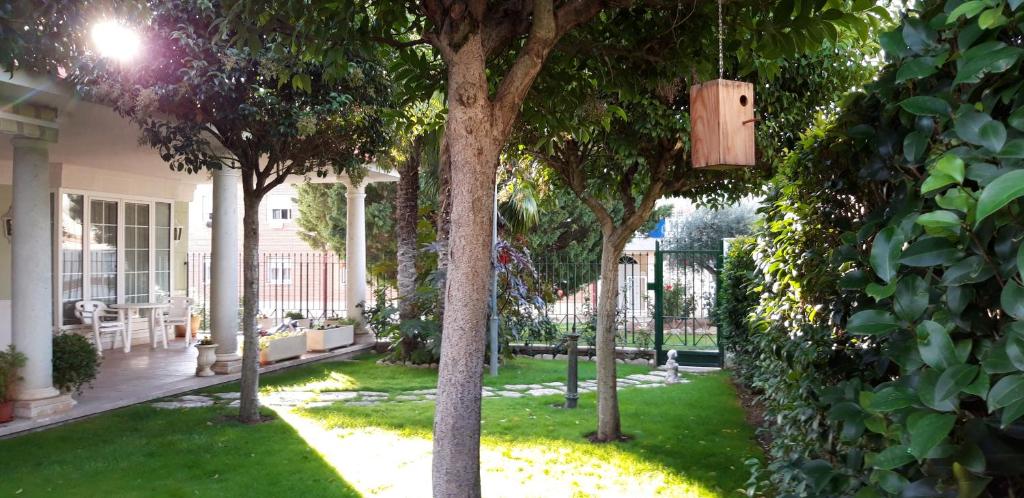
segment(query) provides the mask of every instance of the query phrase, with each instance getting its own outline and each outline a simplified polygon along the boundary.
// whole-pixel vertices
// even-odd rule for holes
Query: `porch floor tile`
[[[240,378],[240,374],[219,375],[208,377],[195,377],[197,350],[193,347],[186,348],[182,339],[169,340],[168,349],[158,348],[154,349],[146,344],[132,346],[132,351],[126,354],[122,349],[105,350],[99,373],[91,388],[86,387],[81,395],[73,395],[78,403],[71,411],[51,418],[35,420],[18,419],[6,424],[0,424],[0,438],[38,430],[123,407],[214,385],[236,381]],[[308,353],[300,358],[261,367],[261,374],[321,360],[353,357],[373,349],[373,337],[364,334],[357,337],[357,341],[354,345],[323,353]]]

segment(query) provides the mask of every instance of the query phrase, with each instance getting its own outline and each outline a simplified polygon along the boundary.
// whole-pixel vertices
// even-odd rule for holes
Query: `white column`
[[[238,190],[240,179],[239,170],[225,168],[213,171],[213,193],[211,254],[211,300],[210,305],[212,338],[217,345],[216,352],[217,359],[212,368],[218,374],[238,373],[241,369],[241,358],[238,353],[237,335],[239,330],[238,309],[240,304],[238,282],[239,263],[238,242],[238,223],[239,219]]]
[[[361,305],[365,302],[367,289],[366,284],[366,264],[365,215],[365,188],[363,184],[355,185],[346,180],[346,199],[347,203],[346,238],[346,312],[347,318],[362,320]],[[359,329],[362,329],[361,323]]]
[[[46,417],[69,409],[75,404],[69,395],[63,395],[52,386],[52,350],[53,322],[50,199],[50,178],[47,142],[35,139],[17,137],[13,139],[13,189],[12,283],[12,342],[15,348],[27,357],[26,366],[19,371],[21,379],[16,385],[14,394],[16,416],[28,418]]]

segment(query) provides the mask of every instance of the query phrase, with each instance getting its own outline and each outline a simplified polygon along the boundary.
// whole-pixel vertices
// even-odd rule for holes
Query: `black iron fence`
[[[300,252],[296,253],[259,253],[259,313],[277,322],[284,318],[287,313],[298,313],[307,318],[320,319],[346,315],[346,267],[344,261],[333,254]],[[203,318],[201,329],[205,329],[209,314],[211,274],[211,253],[189,253],[187,259],[188,293],[195,301],[195,309]],[[367,286],[366,302],[372,303],[374,289],[378,287],[391,287],[387,282],[377,279],[371,279]],[[239,263],[238,277],[239,297],[241,292],[242,267]]]

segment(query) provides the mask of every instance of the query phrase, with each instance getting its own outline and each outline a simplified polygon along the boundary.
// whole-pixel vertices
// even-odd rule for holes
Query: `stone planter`
[[[350,345],[354,342],[354,327],[351,325],[342,325],[321,330],[310,330],[306,331],[306,346],[308,351],[326,351],[337,348]]]
[[[306,352],[306,333],[299,333],[301,334],[287,336],[276,339],[269,339],[265,348],[260,351],[260,360],[263,364],[299,357]]]
[[[211,370],[211,366],[216,362],[216,355],[215,350],[218,345],[214,344],[212,345],[195,345],[198,351],[196,375],[202,377],[213,376],[214,372]]]

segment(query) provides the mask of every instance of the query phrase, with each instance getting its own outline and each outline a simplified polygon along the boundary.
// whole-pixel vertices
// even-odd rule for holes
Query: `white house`
[[[189,203],[198,184],[213,182],[211,332],[218,345],[215,372],[228,373],[240,370],[237,339],[239,291],[239,174],[234,169],[196,175],[171,171],[152,149],[138,145],[138,130],[107,107],[82,100],[68,84],[51,78],[20,72],[0,75],[0,211],[4,235],[0,240],[0,349],[12,344],[29,358],[15,391],[15,416],[30,418],[46,417],[72,408],[74,400],[54,389],[52,382],[52,335],[77,332],[82,328],[72,311],[77,300],[98,300],[110,304],[144,303],[186,293],[185,260],[188,242]],[[363,230],[349,230],[348,296],[365,295],[365,238]],[[363,187],[353,186],[348,197],[349,226],[363,227]],[[131,342],[149,342],[148,325],[136,319]],[[395,176],[374,172],[365,181],[393,180]]]

